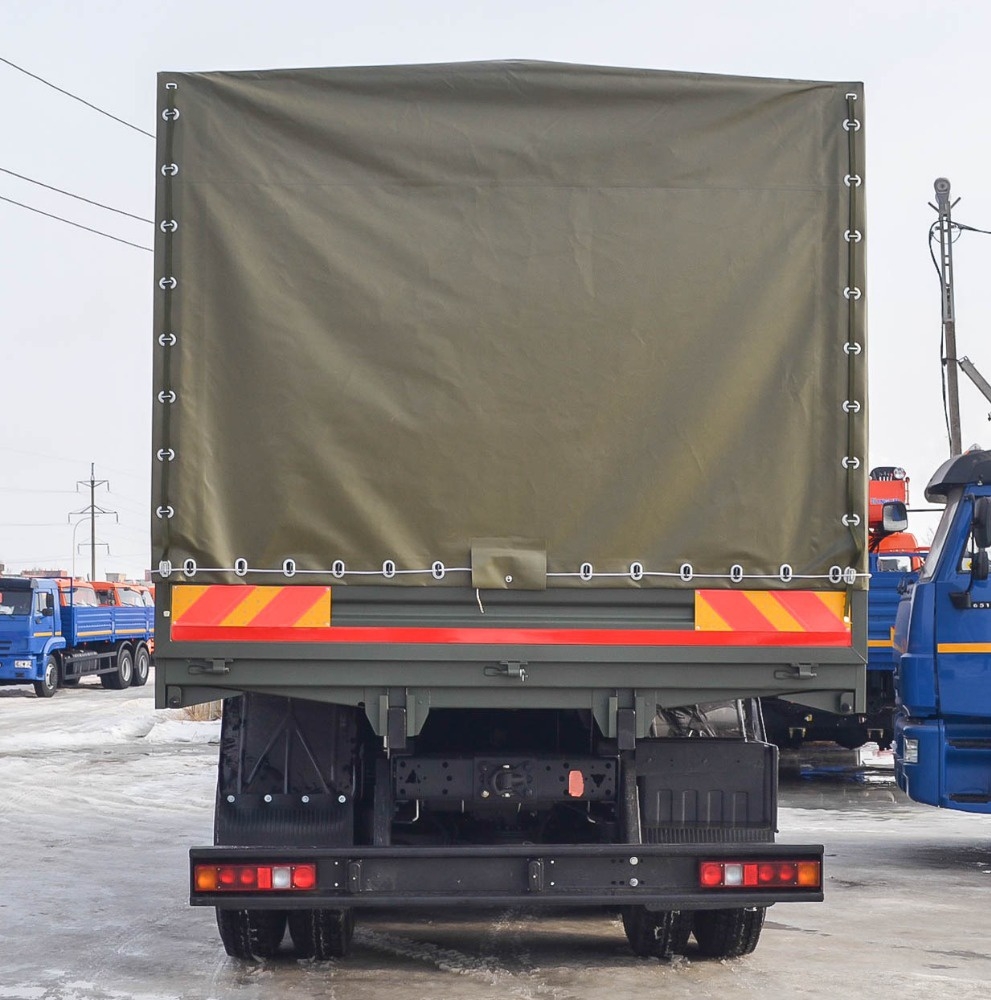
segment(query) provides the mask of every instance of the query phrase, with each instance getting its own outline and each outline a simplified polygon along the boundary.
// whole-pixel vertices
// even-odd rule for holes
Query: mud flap
[[[360,770],[359,715],[355,708],[259,694],[249,694],[225,700],[222,721],[214,844],[245,846],[347,846],[354,843],[354,803]]]

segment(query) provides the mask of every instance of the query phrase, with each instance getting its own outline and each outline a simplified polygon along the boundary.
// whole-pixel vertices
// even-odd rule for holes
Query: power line
[[[153,252],[152,249],[132,242],[80,224],[41,210],[0,195],[0,200],[7,202],[75,227],[104,237],[148,252]]]
[[[14,487],[0,487],[0,492],[7,493],[53,494],[73,494],[79,491],[45,489],[38,489]]]
[[[15,172],[6,168],[0,167],[0,171],[33,184],[104,209],[140,221],[153,225],[153,220],[149,220],[125,211],[117,209],[64,190]]]
[[[25,528],[48,527],[62,527],[64,526],[62,522],[42,522],[38,523],[0,523],[0,528]]]
[[[0,61],[32,78],[73,99],[125,126],[149,137],[154,139],[155,135],[140,128],[106,111],[101,108],[31,72],[1,56]]]

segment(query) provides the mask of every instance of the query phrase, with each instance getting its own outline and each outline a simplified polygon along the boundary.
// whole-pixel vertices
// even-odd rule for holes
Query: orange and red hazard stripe
[[[647,646],[726,646],[749,645],[780,646],[849,646],[852,641],[844,594],[831,592],[699,590],[695,597],[695,629],[528,628],[369,626],[333,626],[331,619],[331,587],[313,586],[178,585],[172,589],[170,638],[178,642],[300,642],[345,643]]]
[[[846,598],[843,593],[806,591],[751,591],[708,590],[696,592],[696,629],[704,631],[764,631],[771,630],[789,633],[810,633],[849,632],[849,622],[846,616]]]

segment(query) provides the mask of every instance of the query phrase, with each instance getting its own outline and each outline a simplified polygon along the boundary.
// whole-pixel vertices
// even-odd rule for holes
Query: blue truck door
[[[977,580],[971,578],[969,553],[966,544],[972,504],[963,501],[945,555],[945,566],[937,584],[935,598],[936,677],[940,714],[947,720],[983,717],[991,718],[991,589],[991,580]]]
[[[37,589],[34,595],[34,605],[32,611],[33,640],[32,647],[42,653],[55,636],[57,623],[55,617],[57,605],[50,590]]]

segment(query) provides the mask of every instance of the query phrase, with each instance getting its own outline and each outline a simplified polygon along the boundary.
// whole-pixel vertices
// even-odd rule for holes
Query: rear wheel
[[[43,676],[41,680],[33,682],[34,689],[37,696],[41,698],[51,698],[55,693],[58,686],[58,665],[54,656],[48,656],[46,662]]]
[[[144,686],[147,682],[149,676],[150,662],[150,656],[147,647],[142,644],[136,647],[133,658],[133,669],[130,684],[136,687]]]
[[[631,947],[635,954],[641,957],[668,958],[684,952],[692,929],[692,913],[688,911],[651,911],[642,906],[630,906],[624,908],[622,915],[624,930]]]
[[[217,908],[216,913],[219,932],[227,954],[238,959],[263,959],[273,957],[277,952],[285,934],[287,918],[285,911],[234,910]]]
[[[352,908],[342,909],[291,910],[288,917],[289,930],[297,956],[303,958],[313,958],[320,961],[343,957],[349,953],[354,929],[354,917]]]
[[[750,954],[756,948],[765,919],[766,907],[755,907],[746,909],[702,910],[695,912],[693,929],[701,954],[711,957],[728,958]]]
[[[122,690],[130,686],[133,673],[133,658],[130,648],[124,647],[118,651],[116,661],[116,670],[111,673],[101,675],[101,682],[106,689]]]

